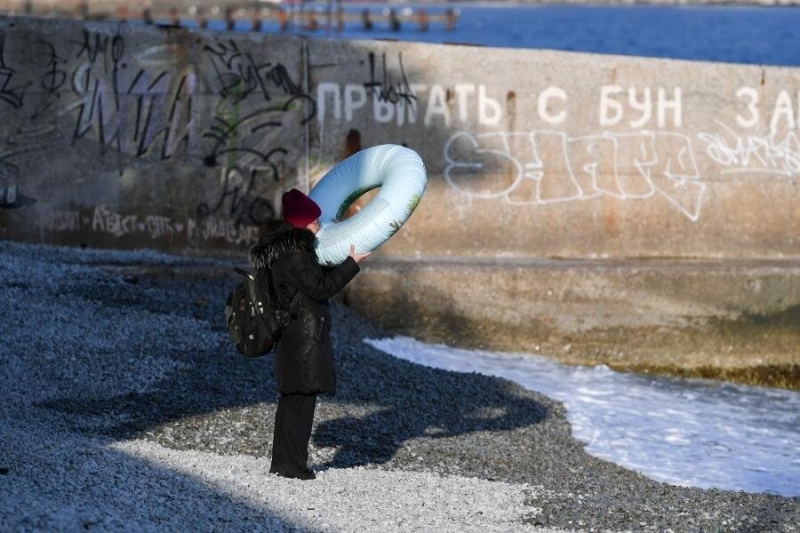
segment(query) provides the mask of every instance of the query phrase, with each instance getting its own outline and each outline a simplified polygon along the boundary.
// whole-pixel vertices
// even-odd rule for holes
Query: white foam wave
[[[655,479],[677,485],[773,493],[789,496],[800,496],[800,392],[744,386],[709,380],[671,378],[618,373],[604,366],[588,368],[563,365],[536,355],[464,350],[422,343],[404,336],[387,339],[364,339],[372,346],[399,358],[433,367],[456,371],[473,372],[506,378],[528,389],[538,391],[565,404],[575,437],[586,443],[588,453],[636,471]]]

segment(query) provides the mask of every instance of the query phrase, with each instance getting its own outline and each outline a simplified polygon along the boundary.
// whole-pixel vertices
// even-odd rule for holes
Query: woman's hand
[[[355,248],[353,244],[350,245],[349,257],[352,257],[355,261],[356,263],[360,263],[371,254],[371,252],[367,252],[362,254],[356,254],[355,252]]]

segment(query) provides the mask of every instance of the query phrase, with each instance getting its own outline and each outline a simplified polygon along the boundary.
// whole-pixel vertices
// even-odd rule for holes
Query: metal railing
[[[165,2],[141,1],[139,6],[117,0],[0,0],[0,13],[9,16],[21,16],[75,18],[91,20],[116,20],[122,22],[137,21],[145,23],[179,27],[184,26],[206,28],[211,24],[229,30],[265,31],[268,24],[280,31],[329,32],[341,32],[353,27],[368,31],[380,27],[393,31],[400,31],[405,28],[415,28],[419,31],[428,31],[431,24],[442,24],[447,31],[453,31],[459,16],[459,10],[449,7],[438,13],[419,7],[389,7],[379,4],[359,9],[346,8],[341,0],[330,0],[326,3],[297,2],[288,4],[258,1],[244,2],[191,2],[176,0],[170,5],[164,6]]]

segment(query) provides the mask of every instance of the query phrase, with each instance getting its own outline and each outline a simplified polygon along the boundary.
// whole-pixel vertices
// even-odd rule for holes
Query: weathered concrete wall
[[[4,238],[125,247],[217,247],[252,244],[256,225],[274,216],[274,197],[285,187],[298,184],[298,162],[305,157],[304,123],[315,107],[304,86],[303,41],[291,37],[200,35],[181,29],[135,28],[108,24],[7,19],[0,21],[0,107],[3,119],[0,129],[0,218]]]
[[[455,346],[540,354],[571,364],[605,364],[616,369],[723,378],[750,383],[800,389],[800,261],[714,261],[660,260],[656,261],[524,259],[504,260],[457,258],[436,261],[384,258],[369,262],[366,270],[347,290],[348,302],[391,332]]]
[[[387,142],[404,143],[422,153],[431,178],[428,192],[408,226],[381,251],[389,255],[616,257],[800,257],[798,182],[800,171],[800,69],[766,68],[546,52],[378,42],[304,40],[283,36],[204,33],[109,24],[5,19],[0,24],[2,52],[0,183],[4,184],[3,235],[12,238],[105,245],[167,247],[240,245],[252,242],[252,226],[273,214],[275,196],[282,188],[315,179],[342,155],[349,130],[358,130],[363,147]]]

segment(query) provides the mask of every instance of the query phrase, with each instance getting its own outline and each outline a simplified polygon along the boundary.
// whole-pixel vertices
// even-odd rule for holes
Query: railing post
[[[196,10],[195,18],[198,28],[203,29],[207,28],[208,22],[204,14],[204,10],[198,6]]]
[[[391,32],[392,31],[396,32],[401,30],[401,24],[396,12],[392,7],[389,11],[389,20]]]
[[[316,31],[319,27],[315,12],[311,10],[305,12],[304,20],[304,29],[310,31]]]
[[[263,28],[263,22],[261,16],[260,9],[254,7],[251,13],[251,31],[256,32],[262,32]]]
[[[340,2],[338,3],[336,14],[336,29],[339,34],[344,30],[344,10]]]
[[[446,8],[446,31],[451,31],[454,29],[456,18],[456,14],[453,8]]]
[[[420,31],[425,32],[428,30],[428,18],[425,9],[421,8],[417,12],[417,18]]]
[[[287,30],[289,25],[289,18],[286,12],[283,8],[279,7],[277,10],[276,17],[281,31],[283,32]]]
[[[364,30],[369,31],[373,29],[373,24],[370,17],[370,13],[368,9],[364,9],[361,15],[362,21],[362,25]]]

